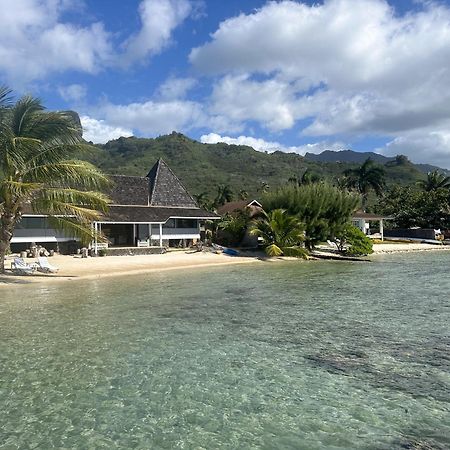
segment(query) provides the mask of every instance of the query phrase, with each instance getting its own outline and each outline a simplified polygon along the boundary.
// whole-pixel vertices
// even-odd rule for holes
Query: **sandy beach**
[[[58,274],[43,274],[38,272],[30,276],[14,276],[10,272],[4,276],[0,276],[0,288],[16,282],[23,284],[42,282],[55,282],[82,279],[92,279],[116,276],[147,273],[157,271],[191,269],[201,267],[209,267],[221,265],[256,263],[260,262],[259,258],[251,257],[230,256],[206,252],[187,253],[178,251],[159,255],[125,256],[112,256],[92,258],[81,258],[80,256],[58,255],[48,258],[51,264],[59,268]],[[13,259],[9,256],[5,263],[8,270]],[[30,264],[37,261],[31,258],[25,261]]]
[[[92,258],[83,258],[79,256],[57,255],[48,259],[50,263],[60,269],[57,274],[42,274],[38,272],[31,276],[13,276],[9,270],[7,275],[0,277],[0,287],[6,287],[12,284],[24,284],[44,282],[57,282],[84,279],[93,279],[116,276],[148,273],[156,271],[179,270],[190,270],[194,268],[241,264],[262,263],[261,259],[255,256],[230,256],[206,252],[187,252],[177,251],[159,255],[125,256],[112,256]],[[374,255],[404,252],[431,251],[443,251],[450,250],[450,246],[442,246],[418,243],[387,243],[374,245]],[[264,261],[291,260],[295,258],[272,258]],[[8,270],[13,257],[7,257],[6,266]],[[28,258],[26,263],[32,263],[37,261]]]

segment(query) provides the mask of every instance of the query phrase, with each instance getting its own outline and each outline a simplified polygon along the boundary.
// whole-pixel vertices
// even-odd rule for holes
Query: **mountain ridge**
[[[279,186],[294,178],[299,179],[307,169],[325,179],[336,183],[346,169],[357,167],[360,163],[350,162],[329,162],[315,161],[297,154],[278,151],[271,153],[260,152],[248,146],[221,143],[209,144],[199,142],[180,133],[174,132],[168,135],[151,138],[122,137],[103,144],[97,144],[88,159],[106,173],[144,176],[157,160],[162,157],[192,194],[207,192],[213,196],[217,190],[217,186],[222,184],[231,186],[236,194],[241,190],[247,192],[249,196],[259,196],[266,183],[271,187]],[[425,178],[424,169],[410,162],[406,157],[389,159],[384,165],[388,184],[409,184]]]

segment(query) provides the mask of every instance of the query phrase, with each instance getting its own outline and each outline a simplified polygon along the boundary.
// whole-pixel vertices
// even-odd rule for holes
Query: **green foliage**
[[[4,272],[4,255],[11,239],[14,227],[20,219],[25,206],[35,212],[49,214],[51,224],[81,238],[92,237],[91,221],[99,218],[101,211],[106,211],[108,198],[99,191],[109,184],[108,178],[95,167],[86,161],[74,159],[75,155],[88,151],[89,147],[82,141],[80,123],[75,121],[73,113],[57,112],[47,112],[38,99],[28,96],[21,97],[16,103],[11,103],[8,89],[0,89],[0,272]]]
[[[368,237],[358,228],[350,224],[346,224],[334,239],[339,250],[349,256],[364,256],[373,253],[373,245],[372,240]]]
[[[426,190],[420,191],[411,186],[393,186],[379,202],[376,207],[376,211],[382,214],[394,217],[389,226],[401,228],[419,227],[424,228],[450,228],[450,200],[448,188],[440,188],[427,191]]]
[[[427,178],[424,180],[419,180],[417,183],[423,190],[428,192],[435,191],[442,188],[449,189],[450,187],[450,177],[445,175],[437,170],[427,173]]]
[[[377,164],[372,160],[369,157],[361,166],[354,169],[348,169],[344,172],[347,188],[354,189],[362,195],[363,202],[363,206],[365,209],[369,192],[373,189],[378,196],[382,194],[385,184],[385,170],[381,165]]]
[[[226,214],[223,218],[218,224],[218,229],[222,231],[222,232],[217,233],[217,238],[218,242],[223,244],[232,246],[239,245],[244,237],[246,231],[251,219],[247,211],[240,211],[235,214]]]
[[[359,196],[341,190],[335,187],[325,183],[312,184],[299,186],[288,184],[272,192],[268,193],[263,197],[262,202],[264,210],[269,212],[280,208],[284,209],[290,214],[296,216],[299,220],[305,224],[305,243],[308,249],[312,249],[317,243],[325,240],[334,235],[349,221],[359,202]]]
[[[228,202],[232,201],[234,197],[234,193],[229,185],[219,185],[217,188],[217,193],[216,197],[214,201],[214,205],[215,207],[223,205]]]
[[[167,162],[190,192],[195,194],[207,191],[210,199],[214,201],[218,185],[227,185],[236,193],[244,189],[248,194],[248,198],[261,198],[262,188],[267,189],[266,183],[272,190],[284,185],[292,174],[296,174],[299,181],[306,170],[333,185],[346,169],[358,168],[360,164],[348,162],[318,162],[307,159],[297,154],[278,151],[268,154],[257,151],[248,146],[228,145],[223,143],[213,144],[203,144],[178,133],[171,134],[153,139],[131,137],[114,140],[102,145],[97,145],[95,151],[88,156],[88,160],[107,173],[143,176],[160,156]],[[424,177],[422,171],[412,164],[385,167],[387,185],[397,182],[403,184],[413,183]],[[369,196],[368,203],[373,200]]]
[[[262,238],[265,248],[266,253],[270,256],[291,256],[305,258],[307,257],[307,252],[301,245],[304,238],[304,226],[300,220],[296,217],[291,215],[286,211],[282,209],[276,209],[268,213],[263,212],[261,217],[254,220],[250,228],[251,234]]]
[[[98,250],[98,255],[101,257],[107,256],[108,250],[109,249],[103,248],[102,248]]]

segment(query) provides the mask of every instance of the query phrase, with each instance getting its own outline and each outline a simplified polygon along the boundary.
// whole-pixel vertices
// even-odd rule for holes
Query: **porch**
[[[200,233],[198,220],[194,219],[171,219],[164,223],[149,223],[95,222],[93,225],[96,234],[102,234],[108,239],[106,243],[95,241],[91,244],[96,253],[100,248],[116,249],[123,248],[159,249],[173,245],[180,242],[185,244],[189,241],[194,241],[200,239]],[[110,250],[108,254],[112,254]]]

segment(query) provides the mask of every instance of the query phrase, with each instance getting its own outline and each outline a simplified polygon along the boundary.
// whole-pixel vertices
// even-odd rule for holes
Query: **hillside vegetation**
[[[175,132],[171,134],[152,139],[130,137],[117,139],[102,145],[97,145],[89,160],[105,172],[111,174],[120,174],[144,176],[160,156],[164,159],[193,195],[203,192],[216,193],[218,185],[229,185],[236,194],[243,189],[251,196],[257,196],[265,183],[272,188],[283,185],[291,178],[300,178],[307,169],[332,183],[336,183],[346,169],[359,166],[355,163],[313,161],[293,153],[276,152],[269,154],[257,151],[248,146],[228,145],[223,143],[213,144],[204,144]],[[409,184],[425,177],[423,171],[403,157],[384,163],[387,184]]]

